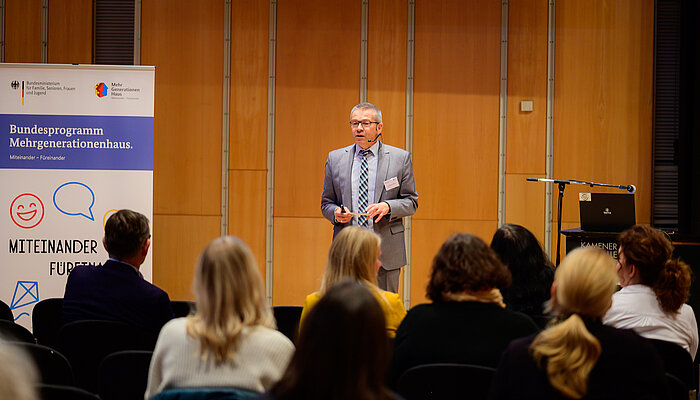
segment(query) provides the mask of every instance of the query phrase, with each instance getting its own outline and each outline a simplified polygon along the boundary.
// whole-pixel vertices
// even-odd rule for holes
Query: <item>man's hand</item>
[[[341,207],[336,207],[334,214],[336,222],[341,223],[346,223],[348,222],[353,218],[353,214],[351,213],[344,207],[341,210]]]
[[[368,214],[368,218],[374,218],[374,222],[377,223],[384,216],[390,213],[390,206],[385,202],[381,202],[379,203],[372,204],[367,207],[366,211]]]

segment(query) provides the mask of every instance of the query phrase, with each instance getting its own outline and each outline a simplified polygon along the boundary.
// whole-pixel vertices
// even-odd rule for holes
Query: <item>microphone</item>
[[[585,185],[593,187],[594,186],[611,187],[625,190],[632,194],[636,193],[637,189],[635,185],[614,185],[602,183],[588,182],[573,180],[562,180],[547,178],[535,178],[527,177],[525,181],[540,182],[550,182],[562,184],[576,184]]]
[[[376,142],[381,135],[382,137],[382,133],[380,132],[375,138],[374,140],[368,139],[367,141],[371,143],[374,142]]]

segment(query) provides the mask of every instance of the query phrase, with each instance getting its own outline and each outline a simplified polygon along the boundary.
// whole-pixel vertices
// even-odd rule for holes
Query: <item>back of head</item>
[[[381,243],[379,236],[369,230],[357,227],[346,227],[334,239],[329,250],[327,263],[320,290],[322,294],[340,280],[348,278],[372,285],[376,285],[376,261],[378,257]]]
[[[38,382],[38,373],[36,368],[31,359],[19,348],[11,344],[0,338],[0,379],[0,399],[25,400],[35,400],[39,398],[34,385]]]
[[[625,259],[626,264],[635,266],[639,275],[640,283],[652,287],[663,310],[668,313],[676,313],[689,297],[692,274],[688,265],[677,259],[672,259],[673,246],[664,233],[649,226],[638,224],[621,233],[618,239],[619,248]]]
[[[598,360],[601,350],[599,341],[587,330],[584,320],[600,320],[610,306],[617,281],[613,259],[605,252],[597,248],[579,248],[568,254],[556,271],[552,303],[560,315],[562,322],[541,332],[532,343],[530,349],[533,357],[540,367],[545,368],[551,385],[565,396],[571,398],[582,398],[587,392],[588,376]]]
[[[188,319],[187,330],[190,335],[200,340],[201,352],[204,357],[214,356],[215,361],[220,362],[234,357],[241,333],[244,327],[258,325],[274,328],[274,318],[266,302],[262,280],[251,251],[240,239],[228,236],[215,239],[207,245],[197,261],[193,285],[197,306],[197,313]]]
[[[497,254],[502,262],[507,266],[512,275],[512,285],[502,290],[506,304],[516,310],[532,314],[542,314],[542,303],[549,298],[549,290],[553,280],[554,270],[553,266],[537,239],[529,230],[522,226],[514,224],[504,224],[496,231],[492,239],[490,246]]]
[[[149,222],[144,215],[134,211],[123,209],[111,215],[105,223],[105,246],[110,256],[119,260],[131,257],[139,252],[143,245],[150,237]]]
[[[442,301],[449,294],[471,293],[506,287],[511,284],[511,276],[509,271],[501,262],[493,251],[478,237],[468,234],[455,234],[445,241],[433,259],[430,281],[427,286],[427,297],[433,301]]]
[[[284,376],[272,391],[275,399],[387,399],[392,397],[384,385],[385,376],[389,361],[389,344],[386,333],[384,314],[375,297],[363,284],[348,280],[344,280],[330,288],[310,312],[302,328],[297,345],[297,350]]]

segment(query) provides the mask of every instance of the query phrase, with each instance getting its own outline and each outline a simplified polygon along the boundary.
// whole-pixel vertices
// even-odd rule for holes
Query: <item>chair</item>
[[[13,313],[11,309],[7,304],[0,300],[0,320],[3,320],[10,321],[14,322],[14,317]]]
[[[195,311],[195,303],[191,301],[183,301],[171,300],[171,307],[173,311],[175,318],[184,317],[190,315],[190,313]]]
[[[65,356],[53,349],[42,345],[30,343],[15,343],[32,357],[40,373],[42,384],[53,385],[57,385],[74,386],[74,377],[71,365]]]
[[[125,350],[142,350],[153,351],[155,344],[155,338],[152,333],[147,333],[140,329],[121,322],[96,320],[74,321],[63,326],[59,332],[57,344],[57,349],[67,357],[73,368],[77,386],[96,394],[98,390],[98,368],[102,360],[109,354]]]
[[[301,315],[303,307],[299,306],[274,306],[273,309],[274,316],[277,322],[277,329],[291,340],[294,341],[298,330]]]
[[[405,371],[398,380],[398,393],[407,400],[448,399],[488,399],[492,379],[496,370],[490,367],[460,364],[429,364],[413,367]]]
[[[664,364],[664,369],[666,373],[672,375],[682,381],[686,388],[691,390],[697,388],[697,384],[694,378],[693,365],[693,360],[689,353],[682,347],[674,343],[657,339],[648,339],[654,346],[661,357]]]
[[[69,386],[41,384],[37,386],[41,400],[100,400],[98,396],[78,388]]]
[[[232,388],[179,388],[177,389],[169,389],[154,396],[149,400],[251,400],[258,399],[262,394],[242,389]]]
[[[669,392],[670,397],[668,398],[671,400],[689,400],[689,393],[686,385],[678,378],[671,374],[667,373],[665,374]]]
[[[50,298],[39,301],[34,307],[32,313],[32,319],[33,331],[38,343],[46,346],[55,347],[57,341],[58,333],[62,324],[62,312],[63,298]]]
[[[103,359],[100,365],[98,374],[99,378],[99,396],[101,400],[143,400],[147,386],[149,369],[153,351],[142,351],[128,350],[110,354]]]
[[[4,337],[6,340],[13,341],[19,341],[29,343],[36,343],[35,339],[32,334],[32,333],[22,326],[15,323],[11,321],[0,320],[0,336]]]

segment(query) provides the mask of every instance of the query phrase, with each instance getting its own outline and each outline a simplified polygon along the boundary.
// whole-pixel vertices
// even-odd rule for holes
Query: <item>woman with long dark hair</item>
[[[374,293],[360,282],[345,280],[329,288],[309,313],[300,334],[297,345],[297,350],[282,378],[264,398],[279,400],[303,399],[308,400],[389,400],[397,398],[385,387],[385,374],[388,366],[390,349],[385,331],[385,322],[384,313]]]
[[[531,316],[544,315],[544,304],[550,297],[550,290],[554,275],[554,267],[535,236],[523,226],[514,224],[504,224],[495,232],[490,245],[511,273],[512,277],[512,285],[501,290],[507,308],[514,311],[522,312]]]

